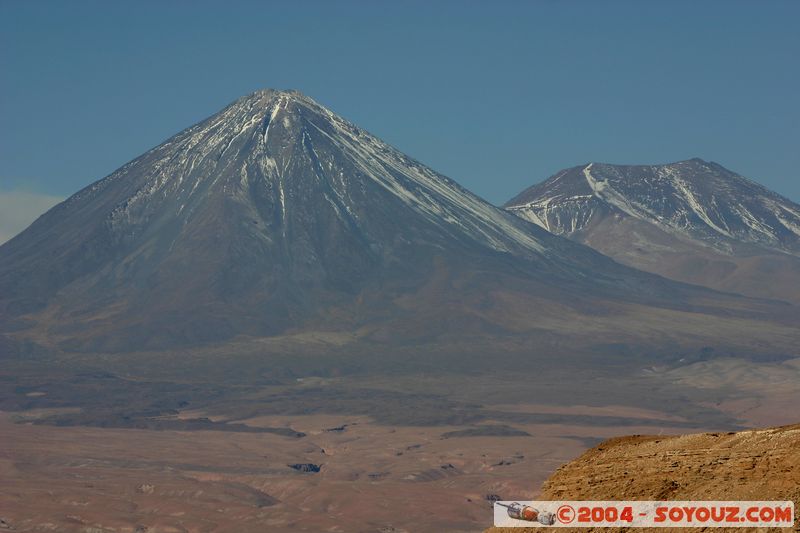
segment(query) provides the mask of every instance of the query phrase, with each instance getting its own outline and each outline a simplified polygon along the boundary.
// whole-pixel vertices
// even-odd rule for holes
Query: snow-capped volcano
[[[420,223],[428,222],[451,234],[503,252],[543,252],[543,246],[513,218],[484,202],[445,177],[435,173],[296,91],[262,90],[242,98],[213,117],[186,130],[70,200],[74,202],[92,198],[124,181],[123,200],[111,215],[111,225],[123,228],[152,224],[147,212],[161,212],[167,203],[175,209],[175,217],[186,222],[211,198],[225,199],[230,209],[249,216],[258,228],[252,232],[265,246],[302,239],[319,239],[318,231],[331,231],[331,225],[341,227],[358,237],[357,245],[367,257],[377,253],[373,246],[387,236],[381,234],[392,221],[390,209],[405,209],[418,214]],[[326,217],[324,225],[315,223],[314,217]],[[405,232],[406,228],[390,228],[390,233]],[[372,208],[380,204],[382,213]],[[307,258],[313,263],[319,257]]]
[[[427,339],[445,335],[509,332],[537,328],[536,316],[550,319],[555,305],[565,321],[570,313],[594,313],[594,302],[687,308],[695,296],[707,300],[708,294],[621,266],[589,248],[554,235],[488,203],[297,92],[264,90],[245,96],[209,118],[181,132],[50,210],[21,234],[0,247],[0,328],[34,328],[37,335],[69,348],[124,350],[219,341],[242,335],[259,337],[317,329],[344,331],[379,339]]]
[[[692,159],[671,164],[643,166],[626,166],[594,163],[561,171],[543,182],[528,188],[506,204],[507,209],[556,234],[568,235],[587,230],[606,216],[630,217],[649,222],[665,230],[703,242],[720,250],[729,251],[744,244],[761,246],[793,254],[800,255],[800,206],[754,182],[730,171],[715,163]]]
[[[459,266],[488,261],[507,266],[511,260],[533,261],[569,278],[579,266],[562,248],[578,248],[578,256],[601,257],[564,242],[495,207],[295,91],[261,90],[241,98],[220,112],[178,134],[53,208],[25,231],[0,248],[0,302],[4,316],[20,316],[45,309],[60,322],[107,325],[115,330],[125,323],[125,336],[149,337],[152,327],[169,329],[163,336],[176,341],[224,338],[241,332],[268,334],[295,327],[333,307],[374,299],[389,300],[379,313],[390,314],[391,299],[427,280],[435,257]],[[361,321],[349,311],[340,313],[346,321]]]
[[[800,205],[714,163],[694,159],[665,165],[627,166],[594,163],[563,170],[541,183],[528,188],[506,204],[507,210],[552,232],[590,246],[622,263],[674,279],[747,295],[800,301]]]

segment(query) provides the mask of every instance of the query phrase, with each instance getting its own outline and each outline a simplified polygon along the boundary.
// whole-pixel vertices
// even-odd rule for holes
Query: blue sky
[[[796,201],[800,200],[800,31],[800,1],[606,2],[557,1],[317,2],[224,2],[29,2],[0,0],[0,190],[61,196],[72,193],[242,95],[262,87],[295,88],[493,202],[502,203],[522,189],[564,168],[592,161],[619,163],[660,163],[701,156],[761,182]]]

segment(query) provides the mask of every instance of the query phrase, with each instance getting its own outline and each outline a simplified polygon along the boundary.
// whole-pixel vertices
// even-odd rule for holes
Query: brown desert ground
[[[797,494],[798,429],[729,435],[726,428],[791,423],[800,391],[800,360],[765,363],[718,359],[674,368],[650,366],[631,376],[602,376],[596,368],[576,382],[555,374],[515,380],[509,375],[304,378],[280,385],[243,387],[238,396],[214,395],[214,389],[195,384],[166,385],[145,380],[56,374],[8,381],[0,421],[0,530],[88,533],[257,532],[425,533],[482,531],[492,524],[491,499],[529,499],[557,497],[653,498],[672,477],[680,485],[665,497],[772,497],[789,481]],[[610,475],[625,463],[648,474],[633,484],[639,492],[617,492],[630,478]],[[561,466],[605,439],[632,434],[659,435],[616,440],[595,449],[561,470],[540,490],[543,482]],[[191,406],[169,411],[173,396],[189,399]],[[718,436],[668,437],[672,435],[714,431]],[[711,478],[689,478],[702,466]],[[743,490],[740,494],[722,490],[731,484]],[[207,408],[193,408],[205,394]],[[673,456],[669,469],[658,461]],[[713,463],[718,457],[728,457],[727,465]],[[108,408],[95,407],[100,398]]]
[[[598,440],[627,431],[645,431],[653,427],[587,427],[552,424],[514,425],[520,435],[500,436],[474,434],[481,427],[397,427],[374,424],[368,417],[322,415],[261,417],[242,421],[252,427],[289,427],[307,435],[301,438],[273,434],[214,431],[174,431],[81,427],[57,427],[31,424],[33,417],[50,413],[3,413],[0,419],[0,479],[0,517],[13,531],[106,532],[261,532],[265,531],[406,532],[478,531],[490,523],[492,497],[534,498],[537,488],[550,472]],[[290,465],[318,464],[319,473],[297,471]],[[596,412],[591,408],[559,408],[558,412]],[[681,423],[677,420],[663,430],[673,433],[681,431]],[[630,415],[659,416],[653,413],[630,411]],[[529,411],[542,411],[541,406],[528,406]]]

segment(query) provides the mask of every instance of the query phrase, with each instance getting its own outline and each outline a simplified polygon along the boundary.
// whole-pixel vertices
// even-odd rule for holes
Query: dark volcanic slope
[[[693,159],[672,164],[645,166],[625,166],[594,163],[565,170],[524,191],[505,205],[510,211],[555,233],[589,245],[623,263],[679,280],[762,297],[800,299],[800,206],[762,186],[713,163]]]
[[[40,342],[53,339],[68,348],[129,350],[222,340],[241,334],[260,336],[314,328],[354,331],[367,325],[386,324],[384,336],[428,327],[432,334],[465,330],[475,333],[502,330],[511,322],[490,297],[499,289],[522,295],[523,306],[548,317],[552,312],[546,302],[560,302],[579,313],[595,313],[593,302],[636,302],[687,310],[695,298],[711,309],[726,307],[729,301],[622,267],[585,247],[567,241],[492,206],[297,92],[262,90],[242,98],[210,118],[182,132],[53,208],[17,237],[0,247],[0,308],[5,329],[28,327]],[[738,301],[736,312],[750,314],[754,309]]]

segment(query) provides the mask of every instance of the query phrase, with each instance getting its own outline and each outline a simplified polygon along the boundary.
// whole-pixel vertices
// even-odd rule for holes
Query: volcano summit
[[[676,280],[747,295],[800,302],[800,205],[716,163],[693,159],[664,165],[612,165],[596,163],[564,170],[541,183],[528,188],[505,205],[510,211],[555,233],[590,246],[624,264]]]

